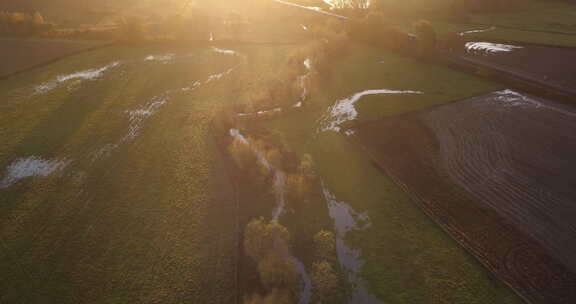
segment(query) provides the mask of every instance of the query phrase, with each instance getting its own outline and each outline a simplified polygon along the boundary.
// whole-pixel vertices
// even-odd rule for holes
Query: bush
[[[316,174],[314,169],[314,165],[311,155],[305,154],[300,161],[295,173],[288,174],[286,178],[286,199],[288,207],[294,210],[305,208],[307,203],[309,202],[316,182]]]
[[[268,254],[263,260],[258,263],[258,270],[261,282],[267,290],[282,289],[289,291],[293,294],[296,294],[298,286],[299,277],[297,272],[296,265],[293,260],[286,257],[282,252],[275,251]]]
[[[246,304],[291,304],[296,302],[293,295],[287,290],[283,289],[274,289],[264,297],[257,294],[244,299],[243,303]]]
[[[38,11],[33,14],[29,14],[18,12],[0,12],[0,34],[9,35],[20,36],[43,35],[53,30],[54,24],[46,22],[43,16]]]
[[[326,261],[314,263],[312,273],[312,284],[313,284],[315,303],[333,303],[335,298],[338,296],[339,287],[339,283],[338,276],[336,272],[333,268],[331,264]]]
[[[261,217],[250,221],[245,230],[244,237],[244,248],[247,255],[254,259],[254,261],[259,262],[263,260],[272,252],[276,250],[288,250],[290,242],[290,234],[287,229],[276,221],[267,222]]]
[[[329,231],[323,230],[319,232],[314,236],[314,250],[316,258],[319,260],[335,261],[336,257],[336,243],[334,233]]]

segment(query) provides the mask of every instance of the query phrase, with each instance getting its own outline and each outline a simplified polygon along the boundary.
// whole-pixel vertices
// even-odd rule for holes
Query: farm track
[[[356,129],[357,138],[382,169],[421,206],[423,210],[500,279],[511,287],[529,303],[573,303],[576,298],[576,279],[574,261],[576,231],[571,219],[576,216],[574,181],[572,174],[575,167],[571,159],[576,147],[569,145],[575,139],[576,119],[570,111],[558,105],[505,91],[467,100],[448,106],[438,107],[430,111],[407,115],[362,125]]]

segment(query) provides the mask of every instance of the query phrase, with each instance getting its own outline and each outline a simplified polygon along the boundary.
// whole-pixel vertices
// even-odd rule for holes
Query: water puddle
[[[379,89],[377,90],[368,90],[357,93],[347,98],[337,101],[336,104],[329,108],[329,112],[321,118],[321,124],[320,131],[334,131],[338,132],[341,130],[340,125],[348,121],[354,120],[358,117],[358,113],[355,107],[355,103],[359,101],[363,97],[371,95],[390,94],[424,94],[419,91],[399,90]]]
[[[127,110],[124,112],[128,118],[129,124],[127,133],[115,143],[108,144],[90,154],[90,157],[93,162],[99,159],[108,157],[118,148],[124,143],[131,141],[138,137],[145,121],[152,116],[164,105],[168,103],[175,93],[188,92],[196,89],[202,85],[202,83],[196,80],[191,86],[182,88],[175,90],[170,90],[159,96],[154,97],[147,102],[141,107],[131,110]]]
[[[241,56],[241,54],[233,50],[225,49],[224,49],[213,47],[212,50],[217,53],[228,55]]]
[[[172,53],[168,53],[170,54],[158,55],[150,55],[146,57],[145,57],[144,61],[148,61],[159,62],[166,64],[174,62],[176,55]]]
[[[148,118],[155,114],[157,110],[168,102],[169,98],[168,96],[162,96],[160,97],[155,97],[142,107],[134,110],[129,110],[125,112],[128,115],[130,124],[128,134],[120,141],[126,141],[131,140],[137,137],[142,127],[142,123]]]
[[[282,112],[282,108],[274,108],[276,109],[268,110],[263,110],[253,113],[238,113],[238,116],[242,117],[261,116],[266,115],[270,115],[276,113]]]
[[[351,206],[344,202],[338,201],[333,193],[328,190],[323,183],[323,193],[328,206],[330,218],[334,219],[336,235],[336,245],[338,260],[342,268],[346,273],[348,281],[353,286],[353,292],[348,303],[382,303],[377,298],[366,289],[364,280],[359,276],[364,263],[360,258],[361,252],[359,249],[355,249],[348,246],[345,241],[347,233],[353,230],[363,230],[369,228],[371,225],[367,212],[361,213],[356,212]]]
[[[120,65],[119,60],[108,65],[98,68],[86,70],[65,75],[61,75],[57,76],[55,80],[50,81],[43,83],[39,85],[34,88],[34,95],[44,94],[58,87],[64,83],[73,80],[79,81],[88,80],[95,80],[101,78],[105,72],[116,67]]]
[[[481,33],[495,30],[497,28],[493,26],[488,28],[482,29],[471,30],[460,32],[459,35],[462,36],[468,35],[470,34]]]
[[[524,47],[519,46],[503,44],[486,42],[469,42],[465,44],[465,48],[468,53],[476,54],[480,53],[481,54],[487,55],[499,53],[506,53],[511,52],[517,49],[521,49]]]
[[[517,107],[525,109],[537,109],[541,108],[554,111],[566,115],[576,117],[576,113],[556,107],[549,105],[543,103],[535,99],[512,90],[505,90],[494,92],[497,96],[492,100],[505,107]]]
[[[6,168],[6,172],[0,183],[0,189],[8,188],[17,182],[23,179],[35,177],[46,177],[60,171],[64,170],[72,161],[68,159],[46,159],[35,156],[17,159]]]
[[[343,16],[327,12],[323,10],[319,7],[313,7],[300,5],[293,3],[285,1],[279,0],[271,0],[273,1],[281,4],[298,8],[315,12],[326,15],[327,16],[335,17],[343,20],[347,20],[350,18]]]
[[[225,76],[226,76],[233,72],[234,70],[234,68],[231,68],[221,73],[210,75],[206,82],[206,83],[210,83],[210,82],[219,80]]]

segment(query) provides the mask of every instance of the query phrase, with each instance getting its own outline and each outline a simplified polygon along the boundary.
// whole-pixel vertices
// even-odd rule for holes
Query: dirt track
[[[576,152],[576,114],[561,106],[544,100],[523,96],[511,91],[503,91],[436,108],[432,110],[362,125],[356,129],[357,138],[379,165],[402,187],[407,191],[424,210],[487,267],[528,301],[536,303],[574,303],[576,299],[576,230],[574,223],[576,216],[576,179],[573,174],[576,166],[573,156]]]

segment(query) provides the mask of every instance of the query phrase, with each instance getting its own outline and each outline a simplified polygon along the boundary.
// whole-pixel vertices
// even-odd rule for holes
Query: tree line
[[[20,12],[0,12],[0,34],[14,36],[29,36],[42,34],[50,31],[54,28],[54,24],[46,22],[45,19],[41,13],[37,12],[32,13],[32,14]]]

